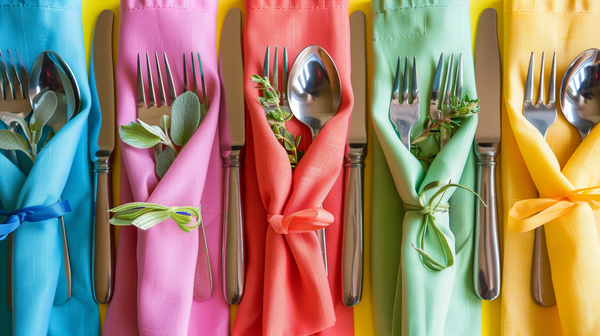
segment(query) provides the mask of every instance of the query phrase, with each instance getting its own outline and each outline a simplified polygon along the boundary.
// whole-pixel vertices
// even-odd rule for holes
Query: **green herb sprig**
[[[431,117],[427,116],[424,122],[424,132],[412,142],[413,145],[421,142],[431,135],[438,134],[441,128],[452,129],[456,126],[456,127],[460,126],[461,121],[480,112],[479,99],[471,99],[467,93],[464,99],[460,100],[453,93],[449,99],[448,103],[443,104],[441,110],[444,117],[443,119],[439,120],[432,119]]]
[[[53,131],[50,131],[42,145],[38,147],[43,132],[43,128],[54,114],[56,110],[58,102],[55,92],[51,91],[47,91],[42,95],[38,101],[31,117],[29,123],[22,118],[15,115],[11,116],[12,121],[17,122],[25,135],[25,137],[18,133],[7,130],[0,130],[0,149],[18,151],[22,152],[34,162],[40,150],[46,145],[53,135]]]
[[[264,96],[256,98],[265,111],[268,122],[277,140],[283,141],[283,147],[292,154],[287,154],[292,168],[297,165],[304,152],[297,150],[301,139],[301,135],[294,137],[293,133],[288,131],[285,124],[288,121],[292,119],[293,115],[290,111],[281,108],[280,103],[280,94],[277,89],[273,87],[267,77],[261,77],[257,75],[252,75],[252,82],[259,84],[258,89],[262,90]]]
[[[160,120],[160,126],[150,125],[138,119],[138,123],[132,122],[128,125],[124,125],[119,128],[119,133],[123,142],[133,147],[144,149],[155,147],[156,158],[155,171],[158,177],[162,178],[175,160],[179,152],[176,146],[184,147],[198,128],[204,117],[198,97],[194,92],[187,91],[176,98],[172,105],[171,112],[171,117],[163,115]]]

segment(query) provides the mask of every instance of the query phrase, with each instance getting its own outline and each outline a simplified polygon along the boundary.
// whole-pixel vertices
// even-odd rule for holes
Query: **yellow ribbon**
[[[547,223],[568,212],[574,206],[588,204],[593,210],[600,209],[600,194],[589,193],[595,190],[600,192],[600,186],[591,187],[573,190],[569,192],[562,198],[542,198],[523,200],[515,203],[509,212],[508,227],[515,232],[527,232]]]

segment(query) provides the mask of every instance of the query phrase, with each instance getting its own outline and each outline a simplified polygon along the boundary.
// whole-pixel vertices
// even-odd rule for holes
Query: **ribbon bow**
[[[481,202],[485,204],[479,195],[475,192],[468,188],[458,184],[449,183],[445,183],[441,181],[434,181],[425,186],[419,197],[419,205],[404,204],[404,210],[410,212],[415,212],[419,213],[425,217],[423,228],[421,233],[420,248],[412,244],[413,248],[420,254],[424,265],[434,271],[441,271],[454,265],[454,255],[452,250],[445,235],[436,224],[436,219],[435,214],[449,211],[449,204],[442,204],[441,201],[446,191],[451,188],[458,188],[466,190],[477,196]],[[430,222],[436,234],[439,242],[444,252],[446,260],[446,264],[439,263],[425,251],[425,236]],[[425,203],[425,192],[438,187],[440,189]]]
[[[533,230],[538,227],[545,224],[569,211],[573,206],[587,204],[594,210],[600,209],[600,194],[591,194],[590,192],[594,190],[600,190],[600,186],[591,187],[573,190],[569,192],[562,198],[541,198],[518,201],[514,204],[509,213],[508,227],[512,230],[518,232],[525,232]]]
[[[268,218],[269,223],[276,233],[284,234],[293,233],[300,233],[320,230],[326,227],[334,221],[334,216],[326,210],[321,208],[312,208],[293,213],[285,217],[281,215],[269,215]]]
[[[0,241],[5,239],[8,235],[10,233],[14,231],[24,222],[39,222],[60,217],[72,211],[67,199],[64,201],[60,201],[48,206],[33,206],[27,207],[10,212],[5,211],[0,209],[0,216],[6,217],[2,223],[0,223]]]

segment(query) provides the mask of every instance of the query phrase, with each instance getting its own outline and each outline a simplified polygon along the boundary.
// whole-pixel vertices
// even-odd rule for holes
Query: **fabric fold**
[[[244,193],[248,258],[245,295],[238,310],[232,331],[233,335],[354,335],[352,309],[344,306],[341,300],[341,267],[340,258],[341,236],[343,157],[345,152],[349,121],[353,100],[350,78],[348,2],[344,1],[322,1],[314,0],[282,2],[255,0],[247,0],[244,36],[244,69],[247,116],[247,140],[245,148]],[[279,46],[279,74],[282,74],[282,48],[287,47],[289,61],[293,60],[302,49],[313,44],[321,46],[331,55],[338,69],[342,85],[341,105],[335,116],[330,120],[312,143],[310,130],[296,119],[286,123],[288,130],[302,136],[300,150],[307,151],[293,172],[286,151],[276,139],[266,119],[265,112],[256,99],[260,94],[250,79],[253,74],[262,74],[266,47]],[[327,213],[317,210],[316,220],[329,223],[326,229],[329,277],[325,272],[318,240],[314,230],[314,222],[306,226],[291,217],[310,209],[318,209],[322,206],[334,218],[319,219]],[[283,230],[284,219],[290,219],[290,233],[278,234],[275,229]],[[274,221],[282,219],[281,227]]]
[[[14,233],[12,263],[12,294],[13,310],[12,319],[7,307],[6,288],[0,291],[0,306],[2,320],[0,327],[1,333],[20,335],[97,335],[100,331],[98,307],[92,296],[91,281],[91,234],[92,230],[91,173],[88,152],[88,118],[91,101],[87,76],[81,17],[81,3],[76,1],[52,1],[42,4],[37,1],[1,1],[0,6],[2,34],[0,38],[0,45],[14,52],[18,50],[26,69],[30,69],[35,59],[43,50],[52,50],[61,55],[74,73],[81,96],[81,111],[55,135],[40,152],[33,167],[26,157],[21,157],[19,161],[22,171],[4,156],[0,154],[0,202],[5,212],[32,206],[48,206],[55,203],[60,199],[69,201],[73,211],[64,216],[71,261],[72,281],[72,297],[62,305],[55,305],[56,295],[64,295],[61,291],[64,281],[62,239],[59,221],[55,218],[39,222],[24,222]],[[8,242],[4,239],[0,260],[1,278],[6,279]]]
[[[122,3],[119,33],[119,49],[117,67],[118,107],[118,125],[128,124],[137,118],[137,89],[136,74],[138,54],[166,53],[177,93],[183,92],[183,54],[200,53],[207,88],[208,112],[197,130],[161,180],[156,177],[152,151],[133,148],[122,143],[122,187],[121,200],[122,204],[134,201],[155,203],[167,206],[200,206],[211,265],[213,292],[209,300],[200,303],[194,296],[195,286],[203,286],[197,276],[197,264],[204,263],[204,250],[201,227],[185,233],[170,219],[145,231],[129,228],[121,229],[118,251],[115,294],[108,308],[104,334],[117,335],[126,332],[143,335],[181,335],[192,334],[228,335],[229,308],[222,295],[222,274],[220,257],[222,205],[222,161],[219,149],[218,123],[221,95],[216,55],[216,0],[191,1],[167,1],[129,1]],[[194,88],[191,63],[188,56],[187,72],[188,88]],[[156,65],[152,62],[153,77],[157,78]],[[137,310],[137,316],[131,313],[131,309]]]
[[[447,209],[432,208],[422,209],[445,184],[454,182],[473,190],[475,174],[472,146],[478,116],[473,116],[463,121],[448,143],[437,155],[426,172],[418,159],[403,146],[389,118],[389,111],[394,76],[398,57],[416,56],[421,117],[412,130],[413,138],[423,132],[423,121],[429,110],[429,95],[439,55],[444,52],[446,64],[451,54],[463,54],[464,83],[463,92],[475,97],[475,92],[469,12],[469,1],[461,0],[423,1],[372,1],[374,73],[372,116],[376,138],[373,151],[372,250],[372,285],[377,333],[381,335],[478,335],[480,331],[480,301],[473,290],[473,230],[475,210],[475,197],[462,191],[447,190],[441,196],[439,204],[450,203]],[[429,153],[439,151],[433,141],[422,145]],[[425,244],[427,250],[417,250]],[[396,210],[404,205],[404,211]],[[436,187],[427,187],[434,182]],[[435,225],[429,226],[433,218]]]
[[[600,178],[598,146],[600,142],[600,129],[594,128],[583,142],[575,128],[566,121],[557,102],[558,115],[556,121],[550,128],[545,141],[523,115],[523,102],[525,83],[530,55],[534,52],[537,61],[544,51],[548,54],[556,52],[556,78],[562,78],[568,66],[581,52],[597,46],[593,37],[581,33],[600,27],[597,17],[600,12],[600,4],[594,1],[578,0],[565,0],[545,3],[531,3],[516,1],[508,1],[504,3],[505,37],[520,35],[519,39],[505,38],[504,56],[504,102],[502,158],[503,197],[509,211],[506,217],[502,310],[504,334],[565,335],[594,335],[600,333],[600,295],[600,284],[597,280],[600,276],[600,242],[598,235],[596,191]],[[523,285],[531,283],[534,233],[513,231],[528,231],[540,225],[544,226],[557,305],[549,308],[538,307],[531,298],[531,288]],[[551,69],[546,66],[545,73],[548,77]]]

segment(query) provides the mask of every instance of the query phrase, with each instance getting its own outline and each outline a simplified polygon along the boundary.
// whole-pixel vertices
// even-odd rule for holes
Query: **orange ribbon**
[[[524,200],[515,203],[509,213],[508,226],[511,230],[518,232],[525,232],[533,230],[538,227],[545,224],[569,211],[573,206],[587,204],[594,210],[600,209],[600,194],[591,194],[591,190],[600,190],[600,185],[593,187],[577,189],[568,192],[563,198],[543,198]]]
[[[310,209],[302,210],[291,214],[285,217],[281,215],[269,215],[267,220],[276,233],[284,234],[293,233],[300,233],[320,230],[326,227],[334,221],[334,216],[326,210],[321,208],[314,208]]]

